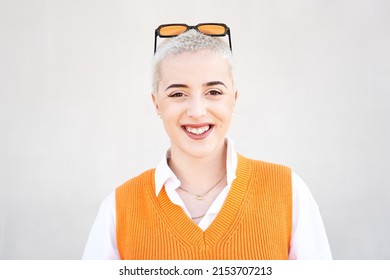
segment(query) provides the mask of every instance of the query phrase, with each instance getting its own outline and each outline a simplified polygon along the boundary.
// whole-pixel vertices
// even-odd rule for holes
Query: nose
[[[187,110],[187,115],[192,118],[200,118],[206,115],[207,113],[207,107],[205,101],[202,97],[195,97],[190,100]]]

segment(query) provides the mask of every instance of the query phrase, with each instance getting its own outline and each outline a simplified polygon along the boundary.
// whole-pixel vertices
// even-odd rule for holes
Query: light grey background
[[[322,1],[288,0],[185,1],[77,0],[60,1],[0,0],[0,259],[79,259],[100,203],[115,187],[144,170],[155,166],[162,156],[169,143],[151,102],[150,69],[153,47],[154,30],[159,24],[177,22],[196,24],[200,22],[225,22],[231,27],[237,82],[240,94],[229,136],[234,139],[238,151],[246,156],[288,165],[306,181],[320,207],[335,259],[390,259],[390,54],[390,2],[386,0],[326,0]]]

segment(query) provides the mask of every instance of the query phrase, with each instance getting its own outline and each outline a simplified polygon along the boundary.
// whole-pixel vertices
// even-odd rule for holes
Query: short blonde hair
[[[203,34],[193,29],[183,33],[176,37],[170,38],[161,43],[156,52],[153,59],[152,76],[152,82],[153,92],[157,92],[159,83],[162,77],[161,68],[162,64],[166,58],[184,53],[191,52],[193,53],[204,50],[208,50],[226,59],[232,80],[233,80],[233,56],[230,49],[223,39],[206,35]]]

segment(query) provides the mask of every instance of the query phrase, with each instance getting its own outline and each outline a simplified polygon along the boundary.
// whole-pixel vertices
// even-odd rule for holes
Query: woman
[[[155,53],[152,98],[157,113],[161,120],[172,145],[158,166],[130,180],[121,186],[103,202],[83,255],[83,259],[332,259],[326,235],[316,203],[302,180],[287,167],[248,159],[236,153],[231,140],[226,138],[237,98],[237,92],[233,79],[231,44],[229,48],[222,39],[202,34],[199,25],[173,38],[165,40]],[[165,37],[160,26],[155,35]]]

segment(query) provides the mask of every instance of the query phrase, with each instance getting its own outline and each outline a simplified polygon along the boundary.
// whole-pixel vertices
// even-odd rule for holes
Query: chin
[[[202,158],[209,157],[209,156],[218,152],[219,148],[224,146],[224,138],[220,141],[215,141],[217,140],[211,141],[211,138],[210,141],[198,141],[198,143],[194,142],[187,144],[181,145],[181,150],[188,156],[195,158]]]

